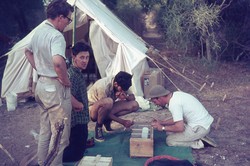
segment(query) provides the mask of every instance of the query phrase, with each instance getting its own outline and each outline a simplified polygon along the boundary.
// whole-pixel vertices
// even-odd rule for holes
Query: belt
[[[51,77],[42,75],[38,75],[38,79],[44,77],[44,78],[57,79],[59,77]]]

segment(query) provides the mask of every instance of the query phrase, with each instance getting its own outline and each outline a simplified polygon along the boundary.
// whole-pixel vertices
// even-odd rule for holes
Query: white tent
[[[146,59],[147,55],[145,54],[148,49],[144,41],[121,22],[105,5],[98,0],[68,0],[68,3],[72,5],[76,5],[78,9],[76,20],[77,27],[87,22],[87,14],[92,20],[89,29],[89,39],[94,52],[95,60],[99,70],[101,77],[114,75],[120,71],[126,71],[133,74],[133,85],[131,90],[138,96],[143,96],[143,92],[141,84],[141,77],[146,69],[148,69],[148,65]],[[9,56],[7,62],[2,80],[2,84],[1,97],[6,97],[7,92],[13,92],[18,94],[30,92],[32,87],[32,80],[36,82],[36,75],[24,54],[24,49],[30,41],[36,29],[36,28],[15,45],[10,52],[5,54]],[[67,31],[72,29],[72,25],[70,25],[64,30]],[[45,23],[43,21],[40,25]]]

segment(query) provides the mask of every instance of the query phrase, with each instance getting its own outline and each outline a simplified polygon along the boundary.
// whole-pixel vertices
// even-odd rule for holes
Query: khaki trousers
[[[53,78],[45,77],[41,76],[38,81],[36,88],[35,95],[36,101],[38,102],[40,110],[40,129],[38,147],[38,163],[40,166],[44,165],[44,163],[48,155],[55,145],[54,143],[57,133],[55,126],[56,123],[61,123],[64,119],[64,127],[62,135],[58,148],[57,154],[54,159],[50,165],[53,166],[62,166],[62,158],[64,149],[68,146],[69,142],[70,131],[71,115],[72,106],[71,103],[71,94],[70,89],[63,86],[57,79]]]
[[[187,125],[185,125],[185,129],[184,132],[176,133],[171,132],[167,132],[167,135],[166,142],[168,146],[183,146],[190,147],[195,149],[199,149],[204,148],[204,145],[200,139],[204,137],[209,133],[210,129],[210,127],[207,131],[204,127],[200,126],[197,126],[193,127],[193,128]]]

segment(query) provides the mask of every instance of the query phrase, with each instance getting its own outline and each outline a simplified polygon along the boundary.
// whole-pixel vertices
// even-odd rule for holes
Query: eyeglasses
[[[67,16],[63,16],[68,19],[69,25],[72,21],[72,19]]]

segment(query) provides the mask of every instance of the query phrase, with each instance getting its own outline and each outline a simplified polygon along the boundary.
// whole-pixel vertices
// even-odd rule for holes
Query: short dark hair
[[[131,82],[132,76],[132,75],[126,72],[122,71],[121,71],[117,74],[116,75],[114,79],[114,82],[118,82],[116,83],[123,89],[121,90],[127,91],[130,87],[132,84],[132,80]]]
[[[77,42],[72,48],[72,53],[75,57],[78,53],[83,52],[89,52],[91,55],[92,51],[92,50],[90,46],[82,42]]]
[[[71,5],[66,2],[66,0],[53,0],[48,6],[46,11],[47,17],[47,18],[54,19],[59,16],[62,15],[65,17],[67,17],[69,13],[74,11],[74,9]]]

